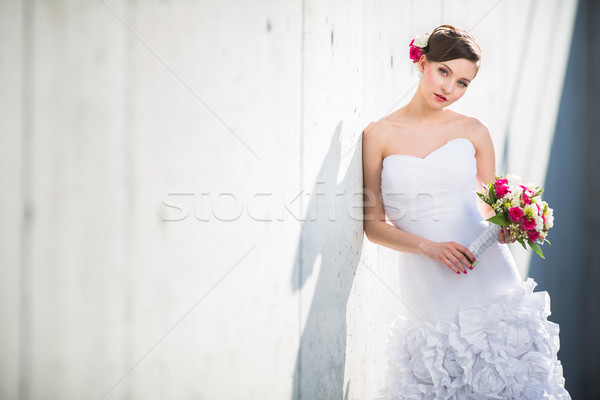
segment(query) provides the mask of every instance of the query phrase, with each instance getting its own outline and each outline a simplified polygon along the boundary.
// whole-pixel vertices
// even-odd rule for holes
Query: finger
[[[462,264],[470,269],[474,269],[473,268],[470,261],[467,258],[461,251],[457,249],[455,256]]]
[[[471,265],[474,261],[475,263],[475,257],[471,251],[468,248],[461,245],[458,245],[457,247],[460,252],[467,257],[468,257],[468,265]]]
[[[453,255],[450,256],[450,261],[456,266],[460,269],[460,271],[464,273],[465,275],[467,272],[467,271],[465,267],[463,265],[458,259],[458,258]]]
[[[459,274],[460,274],[460,272],[446,257],[443,261],[444,265],[445,265],[453,271],[454,273]]]
[[[505,241],[504,228],[502,228],[499,233],[498,239],[500,243],[505,243]]]

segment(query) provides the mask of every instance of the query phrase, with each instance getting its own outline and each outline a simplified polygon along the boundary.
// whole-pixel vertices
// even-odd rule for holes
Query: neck
[[[419,125],[431,125],[442,121],[446,117],[448,112],[445,107],[441,108],[433,108],[426,102],[421,91],[421,87],[419,83],[419,87],[411,100],[405,107],[405,109],[408,113]]]

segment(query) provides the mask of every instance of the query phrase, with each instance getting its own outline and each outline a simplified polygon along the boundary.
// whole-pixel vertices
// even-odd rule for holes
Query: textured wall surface
[[[481,69],[466,95],[452,108],[480,119],[489,126],[495,141],[499,173],[514,172],[531,181],[544,182],[550,156],[577,4],[577,0],[521,1],[287,1],[225,2],[96,0],[0,1],[0,241],[0,317],[0,399],[365,399],[375,397],[385,369],[384,345],[389,324],[403,306],[397,287],[403,273],[392,250],[371,244],[363,237],[361,129],[410,101],[419,79],[407,55],[410,39],[445,23],[473,31],[484,51]],[[529,255],[513,248],[523,275],[528,273]],[[522,142],[539,144],[533,157],[522,154]],[[576,360],[581,349],[572,346],[569,360]]]
[[[600,372],[600,342],[597,335],[600,330],[600,293],[597,288],[600,283],[600,258],[596,247],[600,240],[600,213],[597,206],[597,200],[600,195],[600,180],[597,175],[600,170],[600,137],[597,130],[600,125],[600,100],[598,96],[600,89],[600,33],[596,25],[600,17],[600,4],[593,0],[581,0],[578,7],[575,27],[548,168],[545,197],[554,206],[556,218],[555,223],[562,228],[553,233],[552,246],[545,249],[546,260],[532,258],[530,273],[539,284],[539,290],[546,290],[552,295],[552,320],[561,322],[561,349],[559,355],[563,364],[567,386],[571,392],[573,399],[600,399],[600,388],[597,383]]]

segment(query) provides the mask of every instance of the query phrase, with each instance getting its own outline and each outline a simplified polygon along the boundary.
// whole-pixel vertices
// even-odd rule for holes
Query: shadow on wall
[[[600,214],[596,200],[600,197],[600,180],[597,175],[600,171],[600,139],[596,132],[600,123],[598,93],[600,82],[597,73],[600,69],[600,33],[594,26],[600,18],[600,4],[595,0],[580,0],[578,7],[564,85],[554,135],[545,185],[544,198],[554,210],[555,226],[550,232],[549,239],[553,244],[544,246],[545,260],[532,255],[529,274],[539,283],[538,290],[548,290],[552,300],[552,314],[549,319],[560,324],[560,349],[558,356],[563,365],[566,387],[573,399],[600,399],[600,386],[596,383],[600,373],[600,312],[600,290],[600,254],[596,246],[600,239]]]
[[[330,147],[321,167],[317,181],[312,189],[297,248],[291,283],[294,292],[301,290],[317,267],[319,276],[310,280],[315,289],[312,298],[301,296],[301,322],[306,316],[306,323],[302,332],[295,367],[292,400],[342,398],[344,390],[343,385],[346,355],[346,307],[361,254],[363,237],[362,208],[357,208],[361,215],[356,218],[350,204],[354,196],[346,192],[353,187],[356,170],[362,174],[360,151],[355,152],[345,175],[340,184],[336,183],[341,156],[340,141],[342,126],[340,121],[331,140]],[[310,307],[307,313],[303,311],[306,306]]]

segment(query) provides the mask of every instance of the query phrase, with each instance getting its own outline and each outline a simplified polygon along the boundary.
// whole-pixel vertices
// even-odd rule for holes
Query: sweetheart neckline
[[[427,160],[430,156],[438,151],[439,151],[450,143],[457,140],[463,139],[466,140],[475,150],[475,148],[471,140],[467,138],[463,137],[457,137],[459,138],[454,138],[449,140],[445,143],[432,151],[425,156],[426,157],[421,157],[405,154],[391,154],[385,157],[382,161],[383,162],[387,159],[393,156],[398,156],[412,158],[420,160]]]

